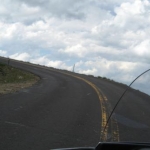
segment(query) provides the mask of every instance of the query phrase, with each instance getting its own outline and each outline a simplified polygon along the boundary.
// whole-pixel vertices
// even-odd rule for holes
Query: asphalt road
[[[126,88],[126,86],[118,83],[106,80],[59,70],[36,66],[11,60],[10,64],[15,67],[29,71],[41,77],[41,80],[33,86],[29,88],[23,89],[15,93],[4,95],[0,95],[0,149],[3,150],[34,150],[32,149],[40,150],[64,147],[96,146],[99,141],[105,140],[105,136],[102,138],[102,131],[110,113],[115,104],[123,92]],[[144,94],[134,90],[130,90],[119,105],[115,112],[115,114],[111,120],[105,134],[109,141],[141,141],[150,142],[150,131],[149,133],[150,120],[149,116],[150,112],[149,108],[150,104],[149,97]],[[7,60],[0,58],[0,62],[7,62]]]
[[[44,69],[33,66],[27,65],[13,61],[10,62],[11,65],[34,73],[41,77],[41,80],[33,86],[29,88],[23,89],[13,94],[1,95],[0,98],[0,149],[15,150],[25,150],[34,149],[38,150],[63,147],[88,146],[95,146],[98,142],[100,138],[101,117],[100,104],[98,97],[95,93],[94,89],[89,86],[85,82],[70,76],[62,74],[57,72]]]

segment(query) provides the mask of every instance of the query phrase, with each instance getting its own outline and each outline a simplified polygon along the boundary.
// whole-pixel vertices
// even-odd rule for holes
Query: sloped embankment
[[[23,88],[25,88],[31,86],[36,83],[39,79],[39,77],[29,72],[24,71],[13,67],[2,63],[0,63],[0,94],[5,94],[14,92],[19,90]]]

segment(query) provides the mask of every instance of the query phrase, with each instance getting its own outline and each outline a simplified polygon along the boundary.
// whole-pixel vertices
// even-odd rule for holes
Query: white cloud
[[[63,3],[59,0],[36,0],[38,1],[30,0],[16,0],[13,2],[9,0],[4,1],[0,0],[1,5],[0,6],[0,56],[8,56],[12,58],[36,63],[63,69],[72,70],[73,65],[75,64],[75,71],[82,73],[104,76],[124,82],[128,82],[125,80],[130,80],[134,76],[150,66],[150,53],[149,49],[150,45],[150,25],[149,27],[150,21],[150,2],[147,0],[114,0],[110,1],[88,0],[79,1],[81,0],[64,0]]]
[[[6,56],[7,52],[3,50],[0,50],[0,56]]]
[[[83,66],[84,62],[82,61],[80,61],[76,63],[75,66],[76,67],[81,67],[82,64]]]
[[[70,55],[70,56],[74,56],[75,55],[79,57],[83,57],[87,54],[88,50],[86,48],[79,44],[75,45],[74,45],[70,47],[66,47],[66,49],[64,50],[62,49],[58,52],[66,53]]]
[[[64,62],[58,61],[52,61],[47,58],[44,56],[42,57],[40,57],[32,59],[31,60],[32,63],[44,65],[46,66],[59,68],[63,63]]]
[[[79,73],[84,74],[91,75],[96,74],[97,70],[98,69],[92,68],[94,69],[81,70],[79,70]]]
[[[30,62],[37,64],[40,64],[45,66],[52,67],[60,69],[70,70],[71,71],[72,70],[72,66],[70,66],[66,65],[66,63],[62,61],[58,60],[53,61],[53,60],[48,59],[48,58],[44,56],[42,57],[34,58],[30,59]]]
[[[88,74],[92,74],[96,76],[107,77],[114,80],[128,84],[134,79],[141,73],[149,68],[149,64],[145,63],[135,62],[117,61],[113,61],[102,58],[100,58],[94,61],[87,61],[83,62],[81,66],[76,66],[76,69],[74,69],[80,73]]]
[[[134,47],[134,50],[136,54],[140,56],[144,56],[144,55],[149,57],[150,59],[150,49],[149,51],[150,45],[150,40],[148,39],[146,40],[145,40],[140,43]]]
[[[17,53],[9,56],[9,57],[13,59],[24,61],[28,61],[30,57],[31,56],[27,53],[20,53],[22,54]]]

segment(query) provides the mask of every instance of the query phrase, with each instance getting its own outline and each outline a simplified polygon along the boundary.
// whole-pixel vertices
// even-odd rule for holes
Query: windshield
[[[124,141],[148,141],[149,129],[149,81],[149,75],[144,75],[137,80],[126,93],[118,105],[109,122],[107,128],[106,124],[112,111],[122,94],[130,83],[142,72],[150,68],[150,0],[0,0],[0,150],[39,150],[72,147],[95,147],[100,141],[111,141],[115,142]]]
[[[122,141],[126,141],[145,142],[150,142],[150,92],[150,71],[148,71],[133,82],[133,84],[128,89],[124,96],[121,99],[119,103],[114,111],[106,129],[107,133],[107,137],[106,140],[109,141],[117,141],[115,140]],[[116,127],[118,128],[116,130],[115,126]]]

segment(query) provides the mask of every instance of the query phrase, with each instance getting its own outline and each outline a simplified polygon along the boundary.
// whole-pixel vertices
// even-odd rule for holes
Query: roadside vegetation
[[[2,63],[0,63],[0,94],[2,94],[11,93],[19,90],[23,88],[31,86],[36,83],[39,79],[40,78],[31,73],[18,69]]]

